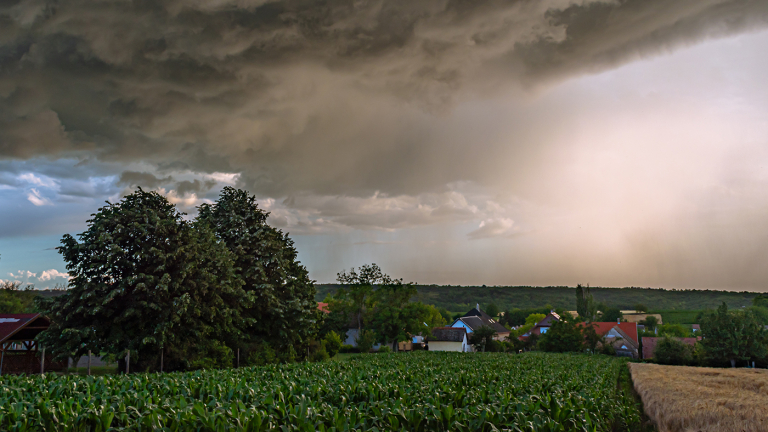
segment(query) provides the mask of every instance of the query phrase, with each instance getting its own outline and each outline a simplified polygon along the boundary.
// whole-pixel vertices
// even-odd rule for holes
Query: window
[[[540,333],[543,334],[547,332],[548,331],[548,327],[541,327],[540,329]]]

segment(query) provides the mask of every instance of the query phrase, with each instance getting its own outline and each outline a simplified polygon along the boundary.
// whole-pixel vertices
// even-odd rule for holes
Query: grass
[[[630,370],[636,391],[641,396],[646,414],[654,421],[661,432],[681,432],[686,431],[709,432],[755,432],[768,430],[768,379],[768,370],[750,369],[722,369],[631,363]]]

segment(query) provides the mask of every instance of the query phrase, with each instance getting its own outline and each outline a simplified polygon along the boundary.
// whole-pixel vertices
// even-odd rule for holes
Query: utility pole
[[[40,373],[43,374],[44,372],[45,354],[45,347],[42,347],[41,359],[40,368]]]
[[[91,374],[91,351],[89,348],[88,353],[88,358],[87,371],[87,375],[90,376]]]
[[[128,375],[130,370],[130,350],[127,351],[126,360],[126,375]]]

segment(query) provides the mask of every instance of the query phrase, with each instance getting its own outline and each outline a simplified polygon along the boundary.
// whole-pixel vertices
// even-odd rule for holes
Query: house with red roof
[[[636,358],[640,358],[640,345],[638,337],[637,323],[633,322],[594,322],[590,323],[583,323],[582,326],[590,325],[594,328],[597,335],[603,337],[605,342],[611,344],[615,350],[618,356],[622,356]]]

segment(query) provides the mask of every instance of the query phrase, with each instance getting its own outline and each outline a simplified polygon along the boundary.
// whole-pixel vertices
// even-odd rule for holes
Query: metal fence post
[[[44,372],[45,354],[45,347],[42,347],[41,361],[40,368],[40,373],[43,374]]]
[[[91,351],[89,348],[88,353],[88,360],[87,371],[87,375],[91,376]]]

